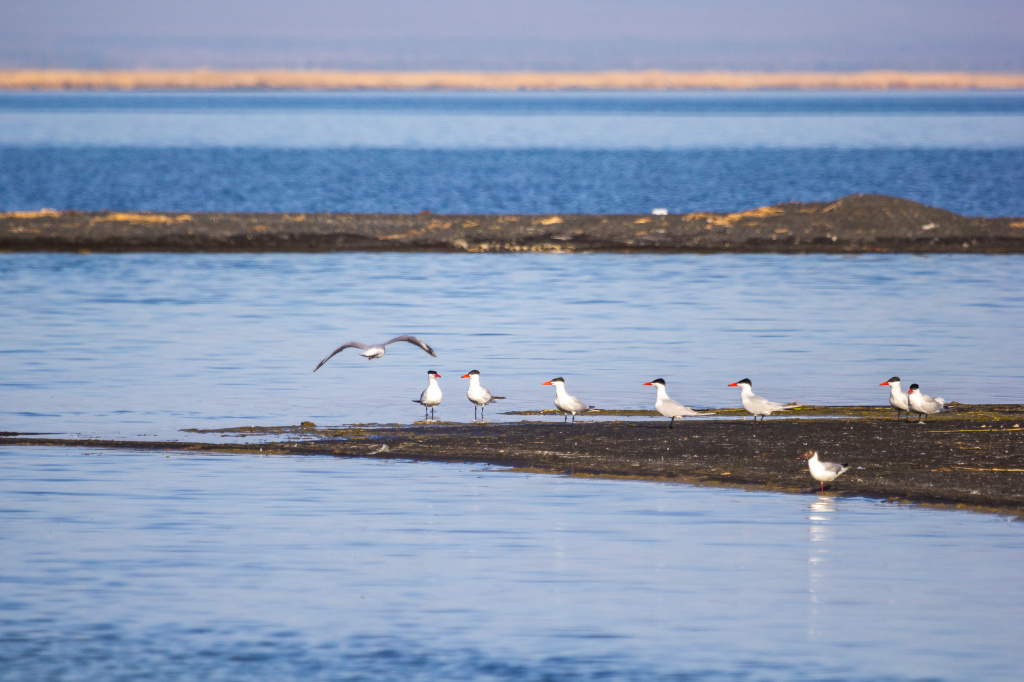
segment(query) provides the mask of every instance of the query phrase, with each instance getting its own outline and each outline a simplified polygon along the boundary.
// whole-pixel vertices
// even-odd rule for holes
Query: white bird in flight
[[[759,415],[763,419],[774,412],[792,409],[801,405],[795,404],[783,404],[770,401],[753,393],[750,380],[746,378],[728,385],[732,387],[739,386],[741,389],[741,401],[745,410],[754,415],[755,423]]]
[[[474,421],[476,421],[476,407],[480,406],[480,419],[483,420],[483,408],[488,404],[497,400],[505,399],[504,397],[494,396],[484,387],[480,383],[480,374],[478,370],[473,370],[461,377],[463,378],[469,378],[470,382],[467,392],[467,397],[474,405]]]
[[[427,410],[429,409],[430,418],[433,418],[434,408],[441,403],[443,394],[436,379],[441,376],[433,369],[428,372],[428,385],[423,391],[419,399],[412,401],[422,405],[425,409],[425,420],[427,417]]]
[[[921,421],[921,414],[927,421],[927,415],[937,413],[947,409],[943,398],[934,398],[920,392],[919,386],[915,383],[910,386],[908,393],[909,411],[918,414],[918,421]]]
[[[541,385],[553,385],[556,391],[555,406],[564,413],[567,422],[569,414],[571,414],[573,424],[576,415],[593,409],[595,407],[587,405],[575,397],[567,393],[564,386],[564,378],[558,377]]]
[[[655,406],[656,411],[660,414],[671,418],[670,424],[670,428],[673,428],[675,418],[682,417],[710,415],[714,415],[714,412],[698,412],[673,400],[667,395],[665,381],[661,377],[650,382],[645,382],[645,386],[655,386],[657,390],[657,394]]]
[[[850,468],[849,466],[831,462],[825,462],[818,460],[818,451],[809,451],[800,456],[800,458],[808,458],[808,468],[811,476],[822,484],[821,492],[824,493],[824,483],[833,481],[840,475]]]
[[[433,349],[425,343],[414,336],[407,335],[403,335],[391,339],[383,343],[377,344],[365,344],[355,341],[351,341],[340,346],[322,360],[313,371],[316,371],[327,362],[330,358],[348,348],[358,348],[364,351],[359,354],[370,360],[378,358],[385,354],[385,347],[390,344],[402,341],[411,343],[419,347],[432,356],[437,356]]]
[[[902,391],[899,376],[894,376],[887,381],[878,385],[882,386],[890,386],[889,404],[896,410],[896,419],[899,420],[901,412],[906,412],[909,420],[909,407],[908,394]]]

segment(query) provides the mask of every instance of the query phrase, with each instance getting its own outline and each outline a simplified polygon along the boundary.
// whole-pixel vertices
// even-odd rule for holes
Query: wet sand
[[[323,252],[328,251],[565,252],[693,252],[846,253],[889,252],[1024,253],[1024,218],[970,218],[902,199],[875,195],[852,195],[833,202],[790,203],[733,213],[693,213],[682,215],[475,215],[405,214],[316,214],[59,212],[47,210],[0,214],[0,250],[17,251]]]
[[[919,423],[895,421],[890,408],[805,408],[798,417],[775,417],[756,424],[748,418],[677,420],[675,428],[668,428],[668,420],[631,418],[622,414],[611,417],[578,417],[576,425],[534,421],[506,423],[419,423],[412,425],[359,425],[337,428],[319,426],[253,427],[190,432],[202,442],[67,439],[25,434],[0,434],[0,445],[54,445],[79,448],[120,448],[136,450],[307,455],[485,463],[544,473],[581,476],[604,476],[728,486],[810,495],[820,491],[799,454],[816,449],[824,460],[849,464],[852,468],[825,489],[831,494],[877,498],[898,502],[913,502],[1023,516],[1024,508],[1024,405],[956,405],[954,410]],[[230,442],[231,437],[251,442]]]

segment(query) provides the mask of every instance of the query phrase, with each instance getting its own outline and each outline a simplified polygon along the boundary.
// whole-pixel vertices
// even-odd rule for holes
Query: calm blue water
[[[1024,93],[554,93],[473,94],[465,93],[148,93],[0,93],[0,210],[30,210],[42,207],[89,210],[442,212],[447,213],[645,213],[658,206],[674,212],[744,209],[787,201],[830,200],[856,192],[891,194],[970,215],[1024,215],[1024,127]]]
[[[631,482],[571,480],[465,466],[308,458],[217,457],[2,447],[0,487],[0,680],[275,679],[708,679],[1016,679],[1022,666],[1021,529],[999,517],[894,507],[870,501],[746,493]],[[540,383],[562,374],[573,393],[602,408],[651,408],[654,394],[643,382],[664,376],[672,396],[695,407],[739,406],[734,381],[749,376],[762,396],[818,404],[886,404],[879,382],[897,373],[932,394],[964,402],[1024,402],[1024,259],[1014,256],[333,254],[0,254],[0,429],[131,438],[189,438],[180,428],[286,424],[411,423],[429,368],[442,373],[442,420],[471,420],[462,373],[478,368],[492,391],[508,398],[488,419],[520,419],[501,412],[550,407],[554,394]],[[831,199],[853,192],[881,192],[976,215],[1024,215],[1024,94],[907,95],[825,94],[73,94],[0,94],[0,211],[41,208],[259,211],[620,212],[730,210],[791,200]],[[371,363],[346,350],[314,375],[315,363],[344,340],[380,341],[402,332],[419,334],[439,351],[436,360],[406,344]]]
[[[430,369],[439,371],[445,398],[435,415],[442,420],[470,421],[473,413],[462,374],[477,368],[491,391],[508,399],[487,409],[490,420],[520,419],[502,412],[552,408],[553,392],[541,382],[563,375],[572,393],[604,409],[652,409],[654,392],[641,384],[662,376],[674,398],[697,407],[739,406],[738,391],[726,385],[748,376],[759,394],[776,400],[823,404],[887,405],[887,389],[877,385],[895,374],[929,394],[968,403],[1024,402],[1024,364],[1019,347],[1024,334],[1024,260],[1016,256],[948,255],[832,255],[410,254],[92,254],[0,254],[0,430],[72,432],[99,435],[181,437],[177,429],[280,424],[409,423],[423,417],[416,403]],[[402,333],[415,333],[437,349],[437,359],[408,344],[390,346],[385,357],[369,362],[348,349],[313,374],[317,362],[345,341],[380,342]]]
[[[1024,582],[1019,571],[1024,528],[997,516],[905,508],[865,500],[750,493],[635,482],[576,480],[460,465],[291,457],[225,457],[5,448],[0,457],[0,680],[526,680],[657,679],[685,680],[1016,680],[1024,663]]]

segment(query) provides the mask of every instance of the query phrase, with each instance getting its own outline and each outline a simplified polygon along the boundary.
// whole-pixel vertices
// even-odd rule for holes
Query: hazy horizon
[[[992,71],[1024,71],[1024,3],[1008,0],[980,0],[969,5],[951,0],[862,1],[856,4],[807,0],[781,0],[771,3],[743,0],[708,3],[643,0],[627,3],[604,0],[516,0],[512,2],[456,0],[416,3],[405,0],[380,0],[372,4],[347,0],[297,0],[289,3],[231,0],[211,4],[190,0],[167,3],[98,0],[86,4],[69,0],[40,0],[24,3],[0,2],[0,68],[159,69],[311,68],[361,70],[578,70],[633,69],[826,70],[849,71],[873,69]]]

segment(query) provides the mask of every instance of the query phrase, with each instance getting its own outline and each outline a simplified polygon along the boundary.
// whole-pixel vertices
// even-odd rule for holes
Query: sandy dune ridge
[[[769,89],[802,90],[1001,90],[1024,89],[1024,73],[870,71],[856,72],[744,72],[712,71],[694,72],[662,70],[571,72],[509,71],[421,71],[232,70],[119,70],[99,71],[71,70],[0,70],[0,90],[174,90],[274,89],[291,90],[469,90],[492,91],[541,90],[746,90]]]

